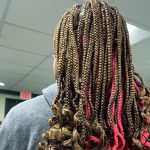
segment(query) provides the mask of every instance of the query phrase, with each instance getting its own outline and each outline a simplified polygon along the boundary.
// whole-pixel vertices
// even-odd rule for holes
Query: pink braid
[[[121,114],[123,99],[123,90],[121,90],[118,103],[117,119],[117,120],[116,124],[115,122],[113,127],[114,139],[114,144],[111,148],[111,150],[122,150],[125,146],[124,133],[122,125]],[[114,90],[114,84],[115,68],[115,57],[113,53],[112,62],[112,73],[113,71],[112,78],[112,86],[110,99],[112,97]],[[114,114],[115,108],[115,103],[114,102],[112,109],[112,113],[114,119],[115,112]],[[119,126],[119,130],[118,128]],[[120,129],[120,133],[119,131]],[[119,139],[121,140],[118,140]]]

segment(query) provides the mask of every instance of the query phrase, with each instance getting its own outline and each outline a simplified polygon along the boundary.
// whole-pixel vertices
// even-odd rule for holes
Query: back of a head
[[[141,77],[134,70],[132,59],[131,50],[126,22],[120,14],[117,8],[112,6],[107,3],[96,0],[90,0],[82,5],[77,5],[70,9],[62,18],[54,34],[54,54],[57,60],[58,70],[57,82],[59,91],[52,107],[53,113],[49,120],[50,130],[43,134],[44,142],[39,143],[39,150],[64,149],[77,150],[92,150],[105,150],[142,149],[150,149],[150,144],[149,140],[150,132],[150,118],[149,114],[150,108],[150,92],[148,88],[146,88]]]

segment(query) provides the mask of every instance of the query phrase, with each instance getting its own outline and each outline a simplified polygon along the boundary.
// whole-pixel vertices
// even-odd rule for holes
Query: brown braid
[[[54,54],[57,60],[58,70],[57,82],[58,88],[58,92],[56,97],[52,106],[52,115],[48,121],[50,129],[42,135],[44,141],[40,142],[38,146],[38,150],[59,150],[63,149],[74,150],[97,150],[95,149],[104,150],[113,149],[117,150],[126,149],[133,149],[146,150],[150,149],[150,144],[149,140],[150,132],[150,89],[146,87],[140,75],[134,71],[132,60],[131,49],[127,27],[126,23],[116,7],[114,7],[107,3],[96,0],[88,0],[84,5],[76,5],[65,13],[57,27],[54,35],[53,46]]]

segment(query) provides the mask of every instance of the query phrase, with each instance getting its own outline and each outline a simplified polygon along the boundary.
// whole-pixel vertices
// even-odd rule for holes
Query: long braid
[[[124,104],[123,112],[127,111],[126,110],[126,102],[128,101],[129,97],[129,78],[128,71],[127,52],[127,46],[126,33],[125,35],[126,29],[125,31],[124,24],[122,28],[123,36],[123,54],[121,55],[125,56],[123,58],[123,65],[125,66],[123,72],[124,75],[126,80],[124,80],[124,88],[125,86],[124,93],[124,101],[123,106]],[[126,130],[125,136],[126,135],[130,134],[129,133],[127,127],[128,126],[127,122],[127,118],[126,113],[121,114],[123,115],[123,125]]]
[[[103,104],[105,103],[106,105],[106,100],[105,102],[106,96],[106,90],[107,86],[105,85],[109,85],[111,78],[110,80],[111,76],[111,68],[110,70],[111,66],[111,62],[112,50],[112,39],[111,34],[112,36],[111,29],[110,24],[111,26],[110,20],[108,13],[108,9],[106,5],[105,6],[105,11],[106,17],[105,15],[106,19],[106,24],[103,25],[103,28],[105,25],[106,29],[107,39],[106,43],[107,47],[105,47],[106,50],[104,52],[105,57],[104,62],[103,80],[102,91],[102,96],[100,108],[99,119],[101,125],[102,123],[104,127],[104,124],[103,123],[107,120],[104,120],[106,114],[105,111],[105,107],[103,106],[107,106]],[[107,68],[108,70],[108,74],[107,73]],[[107,77],[107,75],[108,76],[108,80]],[[109,77],[108,75],[109,74]]]
[[[96,117],[98,117],[98,111],[100,103],[101,98],[102,82],[102,77],[103,65],[102,65],[104,61],[104,44],[102,31],[102,27],[97,23],[102,22],[100,16],[98,19],[99,10],[100,12],[100,7],[97,1],[92,1],[93,13],[94,29],[95,41],[94,52],[95,50],[94,55],[95,53],[94,60],[94,66],[93,71],[94,71],[93,73],[95,77],[94,79],[96,80],[95,83],[97,87],[95,92],[96,92],[95,109]],[[99,32],[96,31],[98,30]]]

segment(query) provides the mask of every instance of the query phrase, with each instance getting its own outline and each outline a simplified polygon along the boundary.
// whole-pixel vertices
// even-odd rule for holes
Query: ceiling
[[[41,90],[51,84],[55,82],[53,77],[52,62],[53,61],[52,54],[52,38],[53,32],[60,18],[65,11],[69,8],[76,3],[80,3],[85,0],[0,0],[0,82],[4,82],[6,86],[0,88],[10,90],[17,91],[21,91],[26,89],[30,91],[35,94],[41,94]],[[150,46],[150,15],[149,11],[150,7],[150,0],[110,0],[110,2],[118,7],[122,15],[124,16],[128,23],[136,26],[136,30],[132,33],[130,32],[133,56],[133,60],[135,64],[137,71],[144,76],[146,82],[150,87],[150,80],[149,76],[150,72],[150,58],[149,60],[150,52],[149,48]]]

